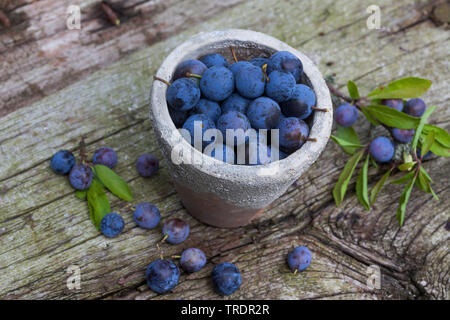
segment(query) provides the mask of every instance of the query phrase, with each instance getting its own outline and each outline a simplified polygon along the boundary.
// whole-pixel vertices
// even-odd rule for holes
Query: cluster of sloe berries
[[[405,102],[403,99],[386,99],[381,101],[381,104],[405,113],[411,116],[418,117],[422,116],[426,109],[426,104],[421,98],[414,98]],[[372,140],[369,147],[369,151],[372,157],[377,161],[382,163],[391,161],[394,155],[395,149],[395,144],[388,138],[384,136],[379,136]],[[344,103],[335,110],[335,120],[340,126],[349,127],[355,123],[358,117],[358,110],[356,106],[348,103]],[[408,129],[390,128],[391,134],[394,139],[395,143],[400,143],[404,144],[412,141],[415,133],[415,129]],[[431,152],[423,157],[430,157]]]
[[[176,127],[184,129],[190,134],[190,143],[208,155],[231,164],[264,164],[279,160],[272,157],[272,144],[267,137],[261,138],[256,130],[256,148],[249,147],[249,129],[279,130],[279,140],[276,147],[279,148],[279,159],[283,159],[298,149],[308,140],[316,140],[309,138],[311,114],[316,110],[326,111],[316,107],[316,95],[310,87],[304,84],[303,65],[299,58],[287,51],[279,51],[267,58],[258,57],[248,61],[238,61],[232,48],[236,63],[230,64],[223,55],[216,53],[207,54],[199,58],[185,61],[179,64],[174,72],[171,84],[156,77],[169,85],[166,95],[170,115]],[[214,129],[222,134],[224,143],[203,136],[208,129]],[[194,144],[194,123],[200,123],[202,143],[198,146]],[[237,146],[245,143],[246,156],[244,163],[237,159]],[[234,132],[234,141],[227,141],[227,130]],[[243,139],[237,138],[241,132]],[[205,149],[210,143],[214,146]],[[251,155],[257,152],[257,156]]]

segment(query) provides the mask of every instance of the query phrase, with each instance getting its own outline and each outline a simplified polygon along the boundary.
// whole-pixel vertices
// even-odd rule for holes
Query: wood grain
[[[317,64],[325,76],[335,74],[336,83],[342,87],[349,79],[355,80],[364,94],[378,85],[403,76],[419,76],[431,79],[434,83],[423,99],[439,108],[430,120],[449,130],[450,126],[448,80],[449,68],[447,54],[450,48],[448,33],[422,15],[430,2],[380,1],[384,30],[368,30],[365,25],[367,1],[285,1],[265,0],[261,1],[221,1],[222,6],[199,1],[127,2],[129,13],[141,6],[157,6],[154,20],[167,21],[160,29],[164,36],[157,41],[136,40],[146,25],[125,19],[125,30],[117,30],[103,22],[108,41],[87,40],[83,54],[76,44],[71,53],[62,49],[67,58],[60,66],[53,66],[35,52],[43,43],[68,32],[23,28],[23,34],[0,30],[2,69],[0,95],[3,109],[16,110],[0,119],[0,296],[4,299],[46,298],[165,299],[222,299],[212,289],[210,274],[213,265],[221,260],[236,263],[242,272],[244,280],[241,289],[228,298],[244,299],[378,299],[419,298],[448,299],[450,257],[448,253],[450,208],[449,189],[449,161],[440,157],[424,164],[434,180],[434,189],[440,198],[439,202],[414,189],[408,208],[404,227],[399,229],[394,214],[402,188],[393,185],[387,187],[370,213],[362,209],[351,191],[340,208],[335,207],[331,191],[348,157],[331,141],[316,163],[251,225],[233,230],[208,227],[191,218],[182,207],[173,187],[164,160],[158,174],[150,179],[139,178],[134,166],[137,155],[151,151],[161,158],[148,117],[148,94],[154,72],[168,52],[189,36],[200,31],[232,27],[247,28],[271,34],[308,54]],[[118,239],[107,239],[99,235],[89,220],[86,203],[76,198],[65,177],[53,175],[48,166],[51,155],[61,148],[72,150],[77,156],[80,137],[85,135],[89,154],[106,145],[116,149],[120,158],[116,172],[127,180],[135,195],[135,202],[151,201],[161,209],[163,220],[176,216],[188,220],[192,230],[187,242],[177,246],[163,245],[164,255],[178,254],[185,248],[194,246],[203,249],[208,257],[207,268],[192,275],[182,275],[179,286],[170,294],[157,296],[145,286],[144,273],[147,264],[158,257],[155,244],[161,237],[160,228],[148,231],[136,227],[125,203],[109,195],[114,210],[122,213],[126,223],[125,231]],[[285,265],[286,252],[294,245],[307,245],[313,253],[313,263],[307,271],[294,276]],[[23,1],[9,12],[48,16],[60,10],[44,1],[34,3]],[[82,289],[70,291],[66,288],[67,268],[70,264],[81,267]],[[367,288],[367,268],[371,265],[380,266],[382,274],[381,291]],[[26,90],[26,80],[42,85],[41,96],[20,94]],[[364,142],[368,142],[368,124],[359,119],[356,128]],[[213,8],[206,18],[198,18],[195,11],[203,6]],[[374,185],[383,171],[370,169],[370,186]],[[86,24],[99,25],[102,18],[92,13]],[[21,47],[28,54],[13,59],[13,53]],[[13,29],[30,22],[26,18],[19,24],[13,19]],[[97,3],[84,1],[86,13]],[[17,34],[17,49],[8,39]],[[126,56],[117,53],[129,44]]]

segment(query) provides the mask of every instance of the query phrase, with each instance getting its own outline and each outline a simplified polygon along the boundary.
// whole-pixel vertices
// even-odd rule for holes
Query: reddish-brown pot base
[[[240,207],[230,204],[210,193],[198,193],[175,182],[175,187],[187,211],[195,218],[206,224],[217,227],[232,228],[248,225],[257,215],[263,212],[264,208],[260,209],[246,208]]]

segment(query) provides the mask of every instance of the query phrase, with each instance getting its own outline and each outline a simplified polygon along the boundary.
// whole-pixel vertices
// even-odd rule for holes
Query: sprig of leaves
[[[361,145],[358,135],[352,127],[345,127],[337,126],[337,135],[331,137],[342,149],[346,153],[351,156],[344,167],[333,190],[333,196],[338,207],[343,201],[352,177],[359,163],[365,156],[365,160],[359,171],[355,187],[357,199],[366,210],[370,210],[384,186],[388,183],[393,184],[406,184],[400,197],[397,212],[397,219],[401,227],[404,223],[407,204],[414,186],[425,192],[430,193],[437,201],[438,198],[431,186],[432,180],[423,166],[423,156],[430,151],[439,156],[450,156],[450,135],[446,130],[426,123],[429,117],[436,107],[429,107],[420,118],[412,116],[381,104],[381,99],[402,99],[419,97],[431,87],[431,81],[426,79],[410,77],[394,81],[385,86],[377,88],[365,97],[361,97],[357,85],[352,81],[348,81],[347,86],[349,97],[345,96],[333,88],[333,93],[345,100],[354,104],[364,115],[367,120],[374,126],[382,125],[387,129],[393,127],[401,129],[415,129],[415,134],[409,148],[412,154],[403,154],[403,162],[396,161],[381,177],[369,193],[368,182],[368,173],[370,165],[378,168],[378,166],[368,153],[368,146]],[[395,170],[404,171],[404,175],[399,178],[388,181]],[[417,151],[420,146],[421,156],[417,157]]]

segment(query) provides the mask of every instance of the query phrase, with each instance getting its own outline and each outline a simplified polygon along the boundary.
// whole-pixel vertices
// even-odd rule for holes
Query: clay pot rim
[[[265,34],[248,30],[228,29],[196,34],[174,49],[165,59],[156,73],[157,77],[170,81],[177,65],[184,60],[195,58],[204,54],[214,52],[213,47],[220,48],[250,44],[276,51],[288,51],[299,57],[303,64],[304,72],[308,78],[317,98],[317,107],[326,108],[330,112],[315,112],[310,131],[310,137],[316,138],[317,142],[307,141],[301,148],[284,159],[264,165],[256,165],[252,166],[228,164],[203,154],[191,146],[181,135],[171,119],[165,97],[167,85],[160,81],[153,81],[151,93],[150,119],[165,144],[172,147],[177,143],[179,150],[186,154],[193,152],[201,159],[201,164],[188,164],[196,169],[207,174],[232,181],[245,181],[257,183],[276,183],[287,178],[293,178],[305,170],[315,161],[326,146],[331,133],[333,114],[332,104],[329,90],[320,72],[310,59],[304,54],[281,41]],[[261,174],[261,170],[276,172],[276,175],[267,175]],[[255,180],[256,175],[261,178]]]

